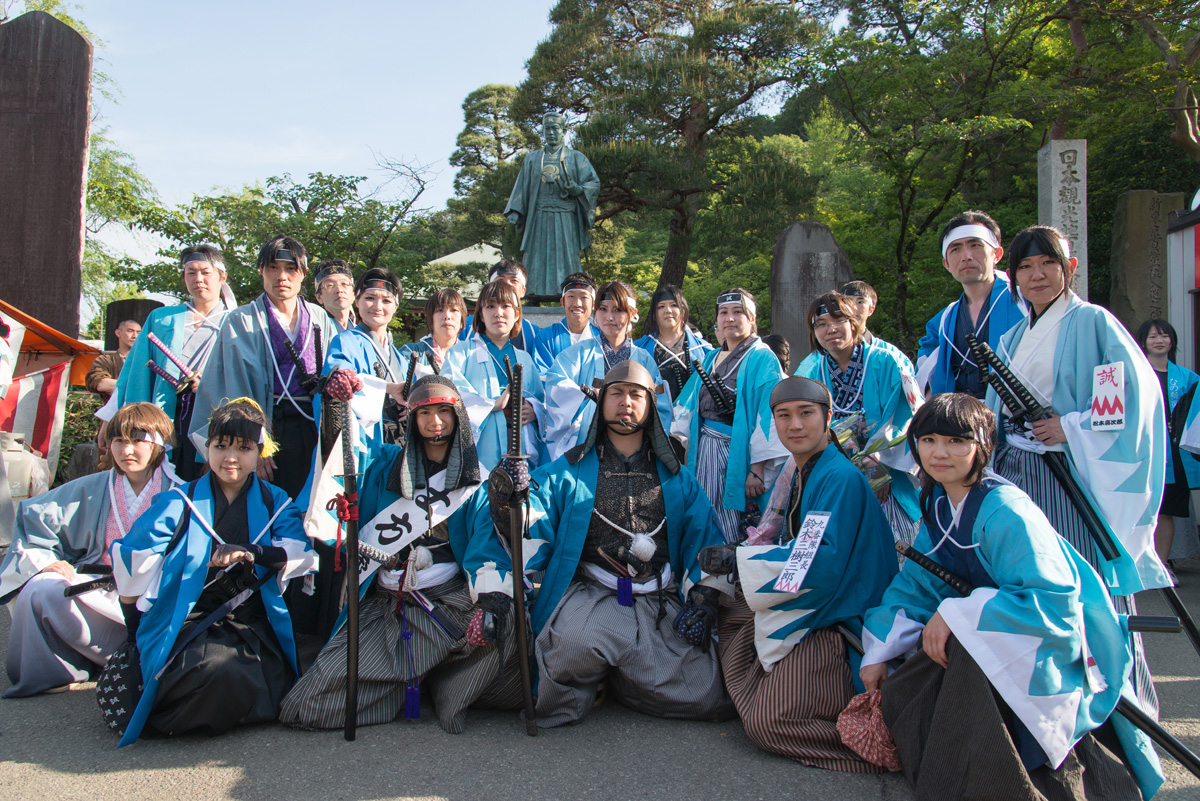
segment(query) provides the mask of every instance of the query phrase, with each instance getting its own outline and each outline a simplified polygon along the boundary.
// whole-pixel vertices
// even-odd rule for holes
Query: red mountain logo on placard
[[[1102,416],[1110,416],[1118,414],[1124,414],[1124,409],[1120,397],[1113,397],[1110,402],[1108,398],[1102,399],[1098,398],[1094,399],[1092,410],[1093,415]]]

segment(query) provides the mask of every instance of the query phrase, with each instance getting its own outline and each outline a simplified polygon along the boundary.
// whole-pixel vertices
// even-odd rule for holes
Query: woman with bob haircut
[[[597,292],[594,319],[601,336],[583,340],[565,349],[555,360],[553,366],[546,374],[546,410],[545,439],[549,459],[556,459],[585,439],[597,406],[582,393],[580,386],[592,387],[595,380],[602,379],[613,366],[625,360],[636,361],[648,370],[656,384],[662,384],[662,378],[651,354],[633,342],[629,334],[638,320],[636,294],[627,282],[616,280],[602,285]],[[672,419],[671,400],[665,390],[654,398],[657,411],[665,429],[669,431]]]
[[[865,614],[860,679],[880,704],[883,720],[894,739],[900,765],[919,798],[1139,798],[1152,796],[1164,779],[1149,741],[1121,716],[1108,721],[1122,694],[1132,696],[1132,658],[1124,630],[1101,577],[1057,531],[1030,497],[988,470],[996,428],[994,414],[980,401],[962,392],[935,395],[914,416],[908,429],[908,444],[921,470],[922,526],[914,548],[971,586],[965,596],[910,558],[885,592],[879,605]],[[906,660],[889,676],[889,660]]]
[[[911,362],[897,350],[877,339],[864,341],[865,325],[849,299],[839,293],[831,292],[820,296],[811,303],[808,312],[809,339],[812,350],[796,369],[795,374],[821,381],[830,389],[833,399],[833,419],[835,425],[857,413],[862,415],[850,425],[852,436],[846,447],[853,453],[902,437],[913,414],[923,402]],[[887,470],[892,480],[882,492],[882,504],[896,540],[911,543],[916,536],[919,517],[914,464],[904,441],[897,445],[877,451],[874,456]]]
[[[679,397],[681,390],[694,371],[691,361],[701,360],[714,348],[689,327],[689,305],[681,290],[676,285],[666,285],[657,289],[651,297],[647,319],[642,323],[641,336],[634,344],[652,354],[663,378],[667,383],[672,398]]]
[[[12,543],[0,568],[0,602],[11,603],[12,625],[8,643],[7,671],[12,685],[3,696],[18,697],[67,689],[71,683],[88,680],[124,640],[124,621],[115,591],[99,588],[64,598],[66,588],[98,579],[98,575],[77,570],[87,565],[98,572],[109,565],[108,546],[128,532],[154,497],[180,483],[165,456],[167,446],[173,443],[174,424],[160,408],[145,401],[121,407],[107,424],[107,448],[102,471],[75,480],[19,504]]]
[[[282,593],[288,581],[316,570],[316,558],[302,525],[302,510],[279,488],[256,477],[257,463],[277,450],[262,409],[249,398],[238,398],[217,408],[208,421],[206,451],[209,474],[159,495],[126,535],[112,543],[110,553],[126,629],[126,646],[140,665],[144,688],[129,718],[123,710],[104,709],[106,723],[122,732],[121,746],[132,744],[144,729],[171,736],[197,731],[216,736],[239,724],[276,720],[282,700],[298,674],[292,624]]]
[[[427,300],[424,309],[424,318],[429,332],[417,341],[403,346],[400,351],[402,360],[406,365],[411,353],[416,353],[421,357],[431,359],[434,366],[440,371],[446,354],[453,345],[457,343],[466,323],[468,313],[464,299],[457,290],[447,288],[434,291]]]
[[[541,429],[544,413],[542,383],[532,357],[526,350],[515,348],[511,341],[515,332],[521,331],[522,314],[519,297],[511,285],[502,280],[495,280],[483,287],[475,309],[470,336],[452,347],[445,357],[443,372],[458,388],[469,417],[480,463],[490,471],[508,451],[508,427],[505,411],[509,402],[509,380],[504,363],[506,357],[512,365],[523,365],[523,402],[521,420],[525,452],[530,455],[530,467],[536,466],[541,460],[543,450]]]
[[[995,351],[1011,372],[1049,413],[1045,419],[1016,421],[993,388],[985,398],[998,420],[998,445],[994,461],[996,472],[1029,494],[1055,528],[1104,578],[1119,614],[1136,614],[1134,593],[1171,585],[1169,576],[1154,550],[1154,534],[1160,510],[1169,444],[1162,396],[1155,373],[1134,339],[1109,311],[1080,299],[1071,289],[1077,265],[1064,234],[1052,227],[1033,226],[1018,232],[1007,249],[1011,277],[1029,312],[1001,340]],[[1064,453],[1072,481],[1096,512],[1118,554],[1106,560],[1079,512],[1041,454],[1049,450]],[[1148,714],[1157,715],[1157,698],[1138,633],[1131,637],[1139,702]]]

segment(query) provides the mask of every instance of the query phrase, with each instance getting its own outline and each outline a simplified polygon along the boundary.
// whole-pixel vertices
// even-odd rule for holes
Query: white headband
[[[994,234],[988,227],[980,224],[968,224],[953,228],[944,237],[942,243],[942,255],[945,259],[949,247],[954,241],[962,239],[976,238],[990,245],[994,250],[1001,247]]]

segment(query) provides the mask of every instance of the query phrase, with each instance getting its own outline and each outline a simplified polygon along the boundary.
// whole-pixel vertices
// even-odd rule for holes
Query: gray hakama
[[[509,631],[499,650],[496,645],[472,647],[464,637],[475,611],[464,577],[457,575],[447,581],[420,591],[464,635],[453,640],[409,593],[404,596],[403,621],[412,633],[407,641],[401,638],[401,617],[397,609],[397,592],[383,588],[376,579],[359,608],[358,726],[390,723],[405,710],[405,688],[412,680],[430,690],[439,722],[445,731],[456,734],[465,730],[466,712],[471,705],[499,709],[519,709],[521,698],[515,638]],[[330,729],[344,727],[347,666],[347,630],[343,624],[285,699],[279,721],[303,729]]]
[[[1009,445],[998,450],[994,459],[996,472],[1025,492],[1044,513],[1053,527],[1100,575],[1104,575],[1101,556],[1089,531],[1050,469],[1040,455]],[[1158,698],[1146,659],[1141,633],[1133,633],[1130,637],[1130,648],[1134,658],[1134,682],[1140,707],[1157,720],[1159,712]],[[1112,595],[1112,601],[1117,613],[1123,615],[1137,614],[1135,595]]]
[[[92,580],[95,576],[79,575],[71,582],[58,574],[50,572],[32,576],[9,606],[13,618],[8,642],[7,671],[11,686],[2,694],[7,698],[31,696],[51,688],[87,680],[126,639],[126,629],[115,591],[94,590],[71,598],[65,598],[63,592],[68,586]]]
[[[731,435],[721,431],[707,421],[702,421],[700,429],[696,460],[696,477],[711,502],[713,510],[726,542],[733,543],[741,540],[740,529],[741,513],[735,509],[726,509],[723,505],[725,484],[731,446]]]
[[[635,595],[632,608],[619,605],[616,592],[587,579],[573,581],[537,638],[535,651],[538,671],[537,724],[543,728],[577,722],[591,711],[601,681],[607,679],[609,691],[624,705],[647,714],[667,718],[721,721],[735,717],[735,708],[725,691],[715,647],[706,652],[683,641],[670,627],[681,606],[675,586],[667,586],[661,598],[665,615],[660,615],[660,596],[656,593]]]

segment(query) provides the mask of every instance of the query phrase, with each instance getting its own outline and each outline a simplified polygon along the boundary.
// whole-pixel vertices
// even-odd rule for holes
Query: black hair
[[[1155,318],[1143,322],[1137,331],[1136,339],[1143,352],[1146,352],[1146,344],[1149,336],[1155,329],[1168,336],[1171,344],[1167,355],[1169,362],[1176,362],[1178,337],[1176,331],[1169,321],[1159,318]]]
[[[426,302],[424,312],[427,327],[432,331],[434,315],[440,310],[454,308],[458,309],[461,315],[460,328],[465,325],[468,314],[465,301],[460,293],[456,289],[444,288],[432,292]]]
[[[680,309],[681,317],[681,328],[686,334],[690,313],[690,307],[680,288],[672,284],[666,284],[656,289],[650,300],[648,312],[641,328],[641,336],[658,335],[659,331],[656,314],[656,310],[659,303],[666,300],[673,300]]]
[[[239,398],[228,402],[217,408],[212,414],[209,421],[207,442],[232,442],[238,439],[245,439],[258,445],[261,453],[269,437],[270,429],[266,416],[258,405],[246,398]]]
[[[1057,261],[1064,271],[1064,279],[1069,268],[1070,258],[1068,254],[1065,235],[1055,227],[1036,225],[1025,228],[1016,235],[1010,244],[1008,253],[1011,276],[1015,282],[1016,273],[1022,260],[1032,255],[1043,254]]]
[[[878,295],[876,291],[869,283],[859,280],[855,280],[843,284],[839,292],[848,297],[863,297],[869,300],[873,308],[878,305]]]
[[[505,257],[490,267],[488,273],[488,282],[494,280],[497,274],[512,272],[516,272],[520,274],[523,280],[527,282],[528,276],[527,270],[521,261]]]
[[[395,273],[385,268],[375,267],[367,270],[356,279],[354,287],[354,293],[356,298],[363,292],[368,281],[384,281],[390,283],[395,287],[398,301],[403,297],[403,290],[401,280]]]
[[[226,271],[226,264],[223,252],[215,246],[210,244],[202,244],[195,246],[191,246],[183,249],[180,254],[180,261],[181,265],[188,256],[194,254],[203,254],[212,265],[222,271]]]
[[[261,270],[268,266],[277,259],[280,250],[289,250],[295,262],[302,272],[307,272],[308,252],[300,242],[288,236],[278,234],[263,244],[257,258],[257,268]]]
[[[946,237],[954,228],[966,225],[982,225],[992,232],[998,244],[1002,240],[1000,227],[991,216],[980,210],[968,210],[958,214],[949,220],[942,230],[938,241],[939,247],[943,245]]]
[[[996,416],[982,401],[966,393],[942,393],[931,398],[920,407],[909,422],[907,444],[914,460],[920,469],[920,506],[923,513],[931,514],[932,494],[935,483],[925,472],[921,464],[918,443],[921,437],[931,434],[960,437],[973,440],[978,444],[971,474],[973,478],[970,489],[982,484],[984,472],[995,448]]]
[[[762,338],[763,343],[767,345],[775,353],[785,374],[790,373],[790,344],[782,334],[773,333]]]

